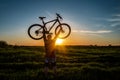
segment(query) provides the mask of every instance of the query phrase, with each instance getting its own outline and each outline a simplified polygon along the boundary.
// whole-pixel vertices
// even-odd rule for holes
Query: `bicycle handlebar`
[[[57,17],[61,19],[64,19],[59,15],[61,14],[56,13]]]

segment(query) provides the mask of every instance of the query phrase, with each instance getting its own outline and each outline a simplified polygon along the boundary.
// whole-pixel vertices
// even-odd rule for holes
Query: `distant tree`
[[[97,47],[99,45],[96,44],[93,46]]]
[[[111,47],[113,45],[110,44],[107,46]]]
[[[8,46],[7,42],[5,41],[0,41],[0,47],[4,47]]]

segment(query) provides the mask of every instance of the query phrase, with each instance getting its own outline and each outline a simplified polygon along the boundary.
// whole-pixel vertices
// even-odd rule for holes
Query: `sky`
[[[27,33],[28,27],[33,24],[38,23],[38,24],[42,24],[40,20],[37,18],[40,16],[44,16],[46,17],[45,21],[48,21],[56,18],[56,17],[55,13],[59,13],[63,18],[62,22],[70,25],[72,30],[71,34],[68,38],[64,39],[64,44],[67,45],[110,45],[108,44],[115,45],[120,45],[120,0],[0,0],[0,40],[6,41],[8,44],[17,45],[25,45],[36,46],[43,45],[43,40],[34,40],[29,37]]]

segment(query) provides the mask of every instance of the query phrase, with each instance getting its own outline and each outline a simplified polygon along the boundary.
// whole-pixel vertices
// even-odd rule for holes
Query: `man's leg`
[[[45,66],[44,71],[46,78],[48,75],[48,68],[49,67]]]
[[[56,58],[52,58],[52,66],[54,74],[55,77],[57,75],[57,71],[56,62]]]
[[[49,62],[47,58],[46,57],[45,62],[44,67],[45,65],[44,70],[44,71],[46,78],[48,75],[48,71],[49,67],[48,69]]]
[[[54,75],[55,76],[57,76],[57,67],[55,66],[53,67]]]

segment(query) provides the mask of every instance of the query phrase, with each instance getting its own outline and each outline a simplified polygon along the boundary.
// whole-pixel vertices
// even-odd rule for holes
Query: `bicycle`
[[[71,28],[68,24],[64,23],[62,23],[59,21],[64,19],[59,15],[61,14],[56,13],[56,17],[57,15],[56,19],[50,20],[52,21],[44,22],[44,19],[47,17],[40,17],[38,18],[42,21],[43,25],[38,24],[34,24],[29,27],[28,30],[28,34],[32,39],[37,40],[44,38],[43,37],[43,29],[44,29],[46,34],[49,34],[52,29],[55,25],[57,22],[58,24],[58,25],[55,29],[55,36],[60,29],[61,29],[60,34],[61,35],[57,37],[63,39],[64,39],[68,37],[69,36],[71,32]],[[49,29],[46,28],[46,24],[51,23],[51,22],[55,22],[52,24],[52,27],[51,25]]]

